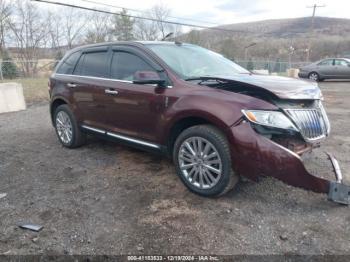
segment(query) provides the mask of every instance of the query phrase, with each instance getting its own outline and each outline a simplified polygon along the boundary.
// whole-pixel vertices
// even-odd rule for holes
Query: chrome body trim
[[[339,163],[335,158],[334,156],[329,153],[327,153],[331,162],[336,175],[337,183],[342,183],[343,178]]]
[[[120,139],[130,142],[131,142],[142,145],[158,149],[160,148],[160,146],[152,143],[147,142],[137,139],[132,138],[127,136],[121,135],[115,133],[109,132],[105,133],[109,136]]]
[[[102,77],[84,76],[80,75],[62,74],[56,73],[51,76],[53,77],[58,76],[62,76],[73,77],[89,79],[102,80],[117,82],[124,83],[134,84],[133,81],[126,80],[116,79]],[[166,88],[173,88],[173,86],[166,86]],[[154,85],[150,85],[148,86],[152,86]]]
[[[63,74],[56,73],[52,76],[62,76],[73,77],[89,79],[101,80],[105,80],[117,82],[128,83],[133,83],[132,81],[117,79],[107,78],[103,77],[99,77],[87,76],[79,75]]]
[[[161,146],[156,144],[133,138],[123,135],[110,132],[96,128],[86,125],[81,125],[82,128],[95,132],[106,135],[112,137],[116,138],[130,142],[142,145],[158,149],[162,148],[161,147]]]
[[[81,125],[82,128],[92,131],[102,134],[106,134],[106,131],[99,129],[95,128],[85,125]]]

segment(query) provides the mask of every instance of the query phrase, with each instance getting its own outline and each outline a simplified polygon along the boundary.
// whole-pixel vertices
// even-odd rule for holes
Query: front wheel
[[[216,196],[224,194],[233,188],[237,183],[239,179],[238,175],[233,172],[231,165],[231,157],[228,142],[224,134],[215,127],[207,125],[199,125],[187,129],[180,134],[175,143],[173,157],[177,173],[180,177],[182,181],[191,191],[203,196]]]

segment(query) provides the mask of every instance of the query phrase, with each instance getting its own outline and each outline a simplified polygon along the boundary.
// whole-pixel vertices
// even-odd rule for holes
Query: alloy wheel
[[[309,75],[309,79],[314,81],[318,81],[318,74],[316,73],[312,73]]]
[[[68,144],[71,143],[73,136],[73,128],[72,123],[67,113],[63,111],[61,111],[57,113],[55,122],[58,135],[60,139],[64,144]]]
[[[185,140],[181,145],[178,154],[178,159],[181,173],[186,180],[196,187],[202,189],[209,189],[213,187],[217,184],[220,179],[222,175],[223,169],[222,161],[218,151],[215,146],[203,137],[190,137]]]

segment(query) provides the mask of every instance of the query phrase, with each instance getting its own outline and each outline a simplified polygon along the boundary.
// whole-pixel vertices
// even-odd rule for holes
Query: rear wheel
[[[227,140],[223,133],[213,126],[205,125],[199,125],[187,129],[180,134],[175,143],[173,155],[175,165],[177,173],[185,185],[192,191],[203,196],[216,196],[224,194],[233,188],[237,183],[239,179],[238,175],[234,173],[231,167],[231,159],[229,147]]]
[[[71,110],[68,105],[64,104],[57,107],[54,114],[54,123],[56,131],[58,138],[62,145],[68,148],[77,148],[85,143],[86,136],[80,130],[77,123],[75,118]]]
[[[319,74],[315,72],[311,72],[308,76],[309,79],[317,82],[321,80],[320,79]]]

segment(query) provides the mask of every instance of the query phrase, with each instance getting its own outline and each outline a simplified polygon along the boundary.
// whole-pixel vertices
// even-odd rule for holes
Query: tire
[[[71,148],[77,148],[85,144],[86,139],[86,135],[80,131],[76,120],[71,110],[68,105],[64,104],[59,106],[55,109],[54,116],[54,125],[58,139],[64,147]]]
[[[312,72],[310,73],[309,73],[308,77],[309,79],[317,82],[321,81],[320,78],[319,74],[316,72]]]
[[[199,125],[188,128],[181,133],[176,140],[173,152],[173,159],[177,174],[188,189],[193,192],[202,196],[208,197],[219,196],[224,194],[231,190],[239,182],[239,176],[233,172],[231,164],[231,158],[229,145],[225,136],[221,131],[214,127],[209,125]],[[201,143],[201,151],[198,144]],[[189,148],[188,144],[192,148],[192,152]]]

